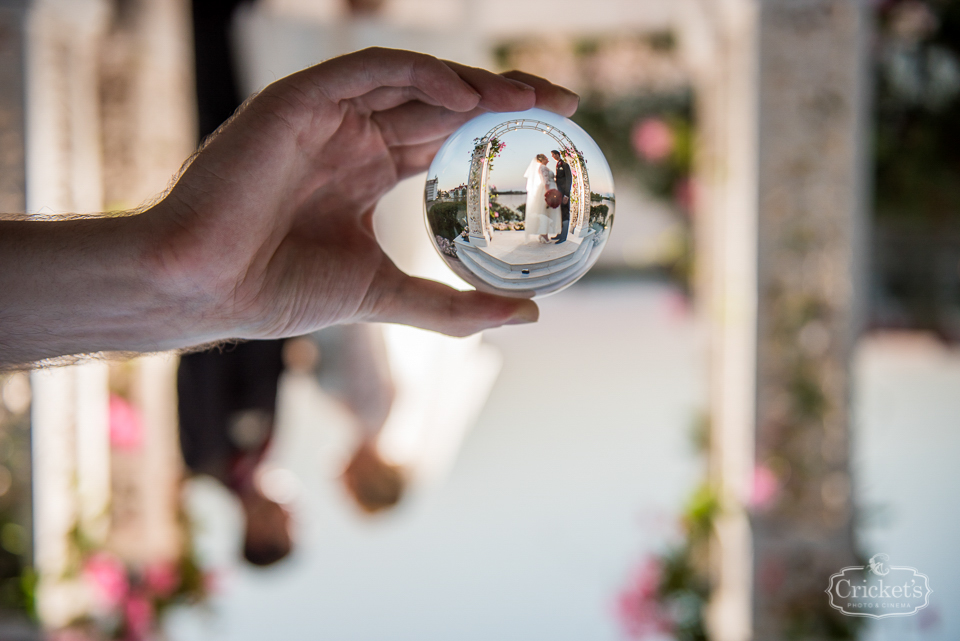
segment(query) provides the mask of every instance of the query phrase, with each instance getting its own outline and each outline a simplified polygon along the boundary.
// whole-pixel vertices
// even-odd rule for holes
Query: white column
[[[102,211],[102,186],[98,81],[99,39],[105,25],[107,4],[101,0],[36,0],[31,7],[27,29],[30,44],[27,53],[27,212],[53,217],[64,214]],[[71,533],[78,524],[92,528],[84,534],[103,533],[107,480],[104,462],[108,459],[105,365],[96,363],[81,367],[70,367],[34,372],[33,421],[35,566],[39,575],[38,612],[45,627],[59,627],[87,610],[87,595],[78,582],[66,577],[75,560]]]
[[[74,394],[75,378],[68,368],[35,371],[32,376],[33,402],[31,419],[33,444],[34,508],[34,561],[40,583],[37,606],[38,614],[45,625],[59,627],[83,611],[82,598],[75,590],[61,589],[61,580],[69,565],[71,549],[69,534],[76,522],[77,512],[74,490],[76,459],[73,405],[69,402]]]
[[[750,0],[732,0],[714,3],[688,2],[684,46],[693,68],[698,105],[697,204],[695,231],[698,269],[695,275],[696,296],[710,331],[710,474],[724,508],[716,522],[716,544],[711,554],[715,585],[707,618],[712,633],[718,641],[744,641],[752,636],[752,543],[748,517],[744,507],[749,496],[753,470],[756,390],[757,162],[756,5]]]

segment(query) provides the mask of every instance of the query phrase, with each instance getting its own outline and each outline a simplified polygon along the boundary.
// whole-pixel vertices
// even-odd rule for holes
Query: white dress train
[[[556,189],[554,174],[546,165],[542,165],[534,159],[528,167],[524,175],[527,180],[527,187],[524,231],[525,229],[525,241],[529,242],[535,236],[560,233],[560,215],[559,208],[553,209],[548,209],[545,200],[545,193],[550,189]]]

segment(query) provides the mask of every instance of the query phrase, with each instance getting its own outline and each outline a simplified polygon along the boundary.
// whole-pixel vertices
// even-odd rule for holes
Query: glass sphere
[[[506,296],[529,298],[558,292],[581,278],[596,261],[608,237],[613,222],[615,199],[612,175],[606,159],[593,139],[570,119],[544,110],[534,109],[522,112],[484,114],[464,124],[443,145],[429,168],[424,195],[426,225],[431,239],[448,266],[459,276],[479,290]]]

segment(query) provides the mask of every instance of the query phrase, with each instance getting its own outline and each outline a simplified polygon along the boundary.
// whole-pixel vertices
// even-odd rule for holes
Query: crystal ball
[[[613,179],[608,163],[594,140],[573,121],[540,108],[519,112],[485,114],[465,123],[444,143],[431,164],[425,186],[424,207],[427,230],[443,260],[458,276],[479,290],[501,295],[528,298],[545,296],[564,289],[582,277],[596,261],[607,240],[613,222],[615,201]]]

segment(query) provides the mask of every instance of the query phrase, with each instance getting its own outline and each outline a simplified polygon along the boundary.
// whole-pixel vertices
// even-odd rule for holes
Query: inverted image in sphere
[[[426,225],[437,250],[454,272],[477,289],[502,295],[529,298],[551,294],[569,286],[585,274],[596,261],[608,237],[613,222],[615,201],[613,180],[608,163],[592,138],[571,120],[548,111],[533,109],[521,112],[483,114],[462,126],[442,146],[429,169],[424,196]]]

